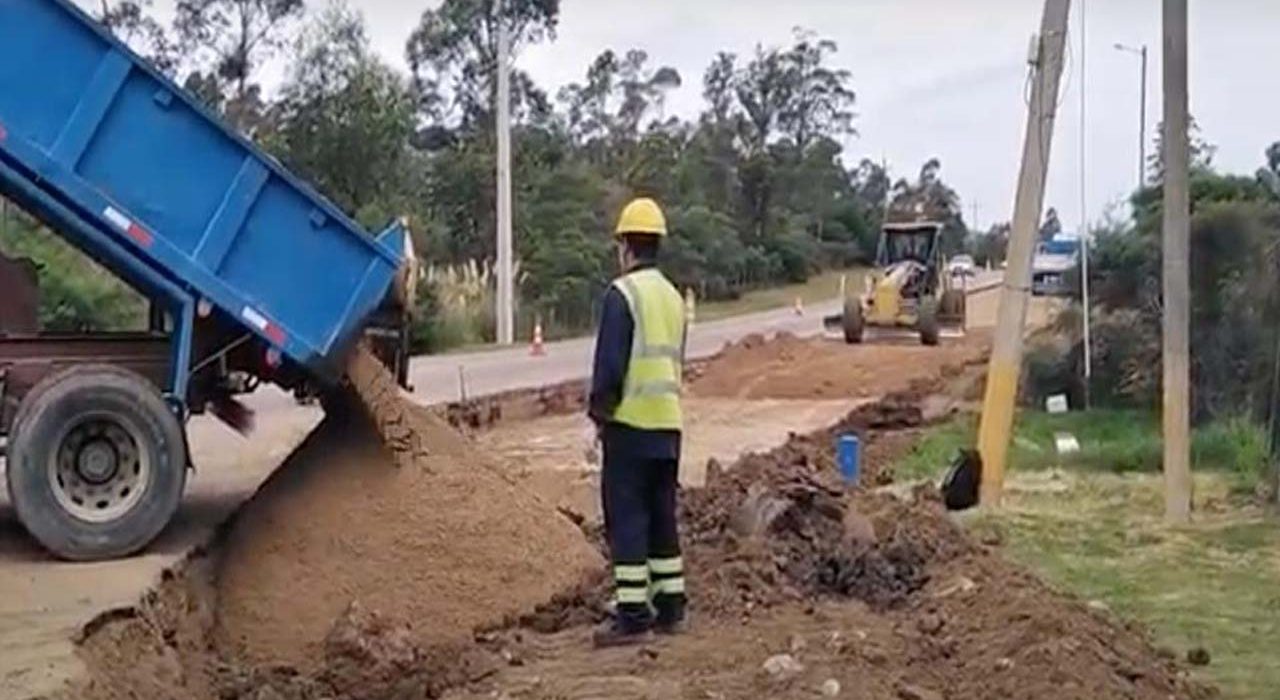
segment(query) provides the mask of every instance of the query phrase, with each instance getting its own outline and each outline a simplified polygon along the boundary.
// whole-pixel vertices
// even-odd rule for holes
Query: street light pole
[[[1146,183],[1146,143],[1148,63],[1148,47],[1145,43],[1139,48],[1132,47],[1118,43],[1113,46],[1118,50],[1140,56],[1140,111],[1138,184],[1140,190]]]

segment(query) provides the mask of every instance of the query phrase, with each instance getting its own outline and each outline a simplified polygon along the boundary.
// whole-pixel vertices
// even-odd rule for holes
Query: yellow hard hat
[[[620,214],[615,233],[619,237],[626,234],[648,234],[660,236],[667,236],[667,227],[665,217],[659,205],[652,198],[637,198],[628,203]]]

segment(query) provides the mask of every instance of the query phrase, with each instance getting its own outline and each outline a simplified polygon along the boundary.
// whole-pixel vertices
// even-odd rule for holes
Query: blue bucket
[[[837,463],[842,476],[846,483],[853,485],[858,483],[860,468],[860,443],[857,435],[851,433],[841,435],[837,442]]]

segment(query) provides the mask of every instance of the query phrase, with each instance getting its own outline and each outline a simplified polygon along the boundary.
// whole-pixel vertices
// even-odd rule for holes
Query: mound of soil
[[[218,607],[217,636],[224,650],[253,664],[283,664],[309,671],[323,658],[326,634],[352,603],[412,626],[412,639],[424,647],[469,640],[473,630],[537,605],[603,567],[602,560],[577,527],[548,504],[512,483],[483,451],[435,416],[390,394],[365,405],[395,407],[390,420],[371,419],[362,411],[330,404],[326,418],[239,514],[226,537],[217,568]]]
[[[938,347],[925,347],[914,341],[883,341],[854,346],[821,338],[802,339],[784,332],[769,339],[756,333],[728,346],[691,377],[690,390],[696,396],[750,399],[822,399],[878,396],[907,389],[912,380],[924,376],[957,372],[966,365],[983,362],[990,335],[983,331],[971,331],[965,338],[945,341]]]
[[[916,394],[897,394],[854,410],[833,427],[806,435],[792,435],[785,444],[768,452],[746,455],[726,471],[712,462],[705,487],[685,490],[681,497],[681,526],[693,613],[703,618],[735,619],[784,604],[826,596],[860,599],[880,609],[896,606],[927,583],[926,565],[968,552],[967,536],[947,519],[937,499],[924,499],[910,507],[892,496],[850,491],[841,483],[831,457],[836,434],[858,433],[866,444],[875,445],[879,435],[913,429],[923,422]],[[544,633],[603,617],[610,584],[603,577],[593,586],[578,587],[519,620],[525,625]],[[886,456],[869,446],[861,478],[877,483]]]
[[[1145,629],[1090,608],[1078,599],[1055,592],[1033,575],[983,547],[932,569],[933,581],[912,604],[893,615],[898,634],[914,651],[904,659],[905,673],[917,683],[943,691],[943,697],[959,700],[1018,697],[1041,698],[1135,698],[1158,700],[1169,698],[1217,698],[1218,690],[1190,680],[1186,672],[1171,659],[1156,652]]]

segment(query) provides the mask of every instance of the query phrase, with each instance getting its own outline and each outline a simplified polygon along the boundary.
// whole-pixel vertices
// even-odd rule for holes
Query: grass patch
[[[1107,474],[1087,471],[1016,473],[1009,484],[1004,508],[998,513],[977,515],[980,527],[996,527],[1005,533],[1006,551],[1012,558],[1040,572],[1051,584],[1087,599],[1100,600],[1122,616],[1140,620],[1152,630],[1156,643],[1181,655],[1200,646],[1211,652],[1211,665],[1194,671],[1203,679],[1220,685],[1226,698],[1278,697],[1280,665],[1274,663],[1274,650],[1280,646],[1280,527],[1247,501],[1232,496],[1233,475],[1220,472],[1196,474],[1197,516],[1194,526],[1172,530],[1162,524],[1161,478],[1152,474]]]
[[[837,300],[839,296],[840,276],[845,275],[850,289],[861,289],[866,269],[858,268],[849,270],[828,271],[812,277],[804,283],[749,291],[736,300],[699,303],[696,308],[697,321],[710,321],[734,316],[792,306],[798,297],[807,306]]]
[[[1161,464],[1162,446],[1158,421],[1153,413],[1129,410],[1095,410],[1060,414],[1031,411],[1021,411],[1016,422],[1010,453],[1011,470],[1036,471],[1058,467],[1110,473],[1157,472]],[[1246,419],[1227,419],[1193,430],[1193,465],[1196,470],[1223,472],[1233,475],[1237,487],[1252,487],[1262,477],[1268,461],[1265,431]],[[904,479],[936,477],[960,448],[972,446],[976,438],[978,417],[966,414],[929,431],[907,458],[897,465],[897,473]],[[1061,433],[1069,433],[1079,441],[1080,451],[1070,455],[1058,455],[1054,438]]]

